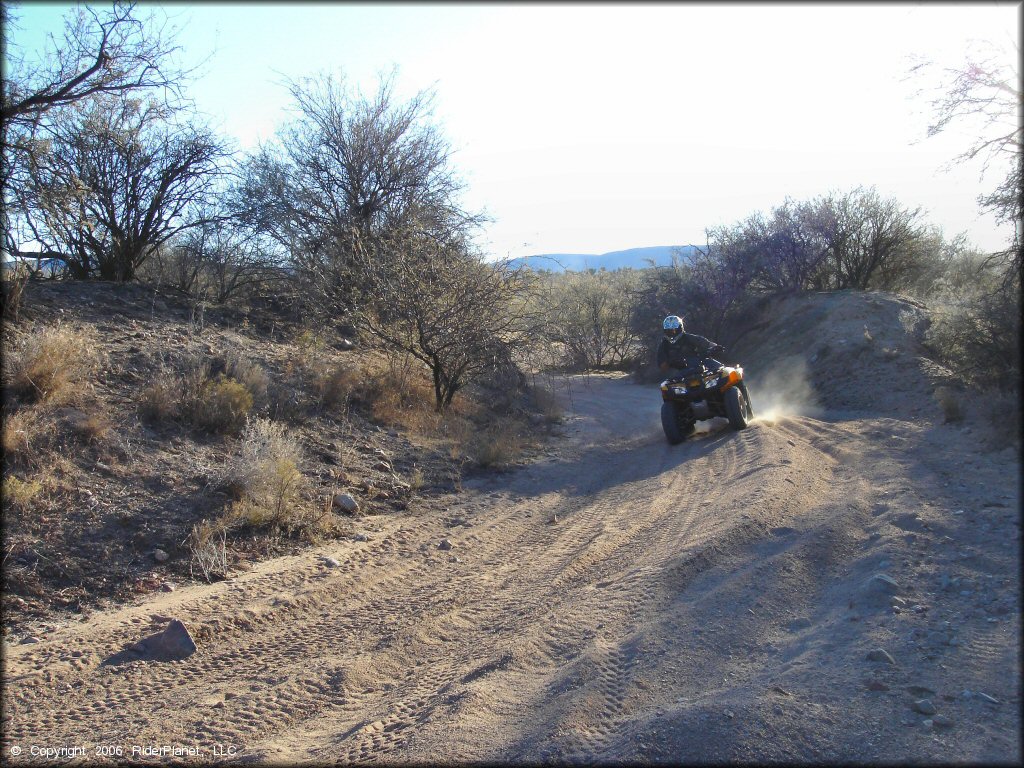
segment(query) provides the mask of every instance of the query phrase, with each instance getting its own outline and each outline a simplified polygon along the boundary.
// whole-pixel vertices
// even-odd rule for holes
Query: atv
[[[726,417],[734,430],[743,430],[754,417],[743,378],[743,368],[738,366],[709,365],[707,360],[701,360],[696,365],[682,370],[661,384],[662,399],[661,418],[667,441],[675,446],[695,431],[696,421],[719,417]]]

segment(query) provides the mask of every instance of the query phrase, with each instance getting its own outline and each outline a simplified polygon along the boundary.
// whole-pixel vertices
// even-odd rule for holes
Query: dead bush
[[[27,468],[39,468],[46,464],[51,451],[56,443],[57,433],[56,424],[50,415],[41,411],[36,407],[27,407],[5,416],[3,420],[3,448],[5,463],[12,466]]]
[[[12,352],[4,383],[11,393],[22,400],[30,402],[47,402],[53,405],[71,403],[80,398],[86,388],[86,384],[99,367],[99,356],[96,351],[97,344],[87,329],[75,329],[59,324],[38,328],[29,333]]]
[[[17,321],[20,311],[26,285],[29,278],[29,272],[26,266],[20,262],[9,272],[4,271],[2,282],[2,294],[0,298],[2,302],[2,316],[4,320]]]
[[[294,499],[301,487],[301,475],[296,468],[302,460],[302,449],[297,439],[288,433],[283,425],[260,418],[249,420],[238,442],[235,452],[223,469],[216,481],[218,485],[228,491],[239,501],[246,499],[277,509],[288,499]]]
[[[502,419],[484,430],[475,433],[468,443],[468,457],[479,466],[485,468],[504,468],[522,456],[527,443],[524,437],[525,430],[523,424],[517,421]]]
[[[178,415],[181,404],[182,381],[168,370],[164,369],[156,374],[149,383],[140,393],[138,404],[140,415],[146,420],[152,422],[161,422],[174,418]]]
[[[353,398],[357,398],[361,395],[362,380],[360,371],[355,365],[342,363],[327,367],[314,375],[312,384],[313,390],[321,406],[328,410],[334,411],[345,408]]]
[[[552,390],[539,384],[528,389],[529,396],[531,397],[534,406],[547,423],[554,424],[562,422],[564,418],[564,411],[557,397]]]
[[[226,544],[228,528],[221,520],[214,521],[203,521],[194,525],[187,539],[192,561],[190,568],[194,577],[196,568],[207,582],[225,578],[228,574],[228,562]]]
[[[998,390],[986,392],[983,400],[989,435],[988,443],[991,448],[997,450],[1013,445],[1020,446],[1022,425],[1021,412],[1021,404],[1019,399],[1014,393]]]

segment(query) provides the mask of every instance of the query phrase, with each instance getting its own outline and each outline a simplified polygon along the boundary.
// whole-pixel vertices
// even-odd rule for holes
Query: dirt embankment
[[[131,760],[157,762],[151,747],[177,747],[190,760],[232,759],[262,762],[813,761],[1020,762],[1020,460],[1014,448],[991,450],[981,417],[947,425],[932,392],[942,376],[923,361],[906,303],[881,295],[846,294],[798,300],[733,352],[745,364],[757,421],[740,433],[709,421],[686,443],[670,448],[659,431],[657,389],[612,376],[577,377],[562,394],[571,415],[567,437],[529,467],[476,480],[407,514],[363,519],[352,538],[262,563],[221,583],[189,587],[55,628],[37,643],[4,647],[4,756],[31,761],[30,747],[115,747]],[[155,660],[127,649],[174,618],[184,621],[199,649],[181,660]]]

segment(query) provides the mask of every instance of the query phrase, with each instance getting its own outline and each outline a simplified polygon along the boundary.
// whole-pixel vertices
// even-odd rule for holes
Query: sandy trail
[[[82,747],[88,760],[104,745],[135,761],[159,761],[139,749],[167,746],[186,750],[185,759],[299,762],[571,761],[793,758],[899,759],[910,730],[885,722],[886,701],[864,699],[860,659],[886,629],[849,618],[848,584],[879,506],[925,490],[930,475],[893,458],[903,447],[876,439],[873,431],[894,432],[892,420],[790,418],[755,423],[740,433],[716,419],[681,446],[669,447],[660,432],[658,391],[611,375],[573,379],[568,439],[545,459],[513,473],[477,479],[433,508],[399,518],[372,518],[368,541],[334,542],[311,552],[266,563],[222,583],[186,588],[62,628],[38,644],[5,649],[4,755],[15,745],[30,762],[29,746]],[[186,660],[166,662],[134,660],[122,653],[127,646],[163,625],[168,617],[181,618],[197,637],[200,650]],[[976,644],[979,675],[1015,662],[1012,627],[992,625]],[[961,746],[965,758],[1013,752],[1012,733],[1000,740],[982,732]],[[947,755],[948,744],[914,746],[919,759]],[[896,736],[876,738],[892,726]]]

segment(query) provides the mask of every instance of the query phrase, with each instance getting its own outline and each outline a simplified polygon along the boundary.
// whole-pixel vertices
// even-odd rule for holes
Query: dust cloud
[[[823,411],[817,401],[816,394],[810,380],[810,374],[806,360],[800,354],[778,359],[771,367],[763,371],[745,371],[745,379],[756,421],[772,421],[782,418],[798,416],[818,416]]]

